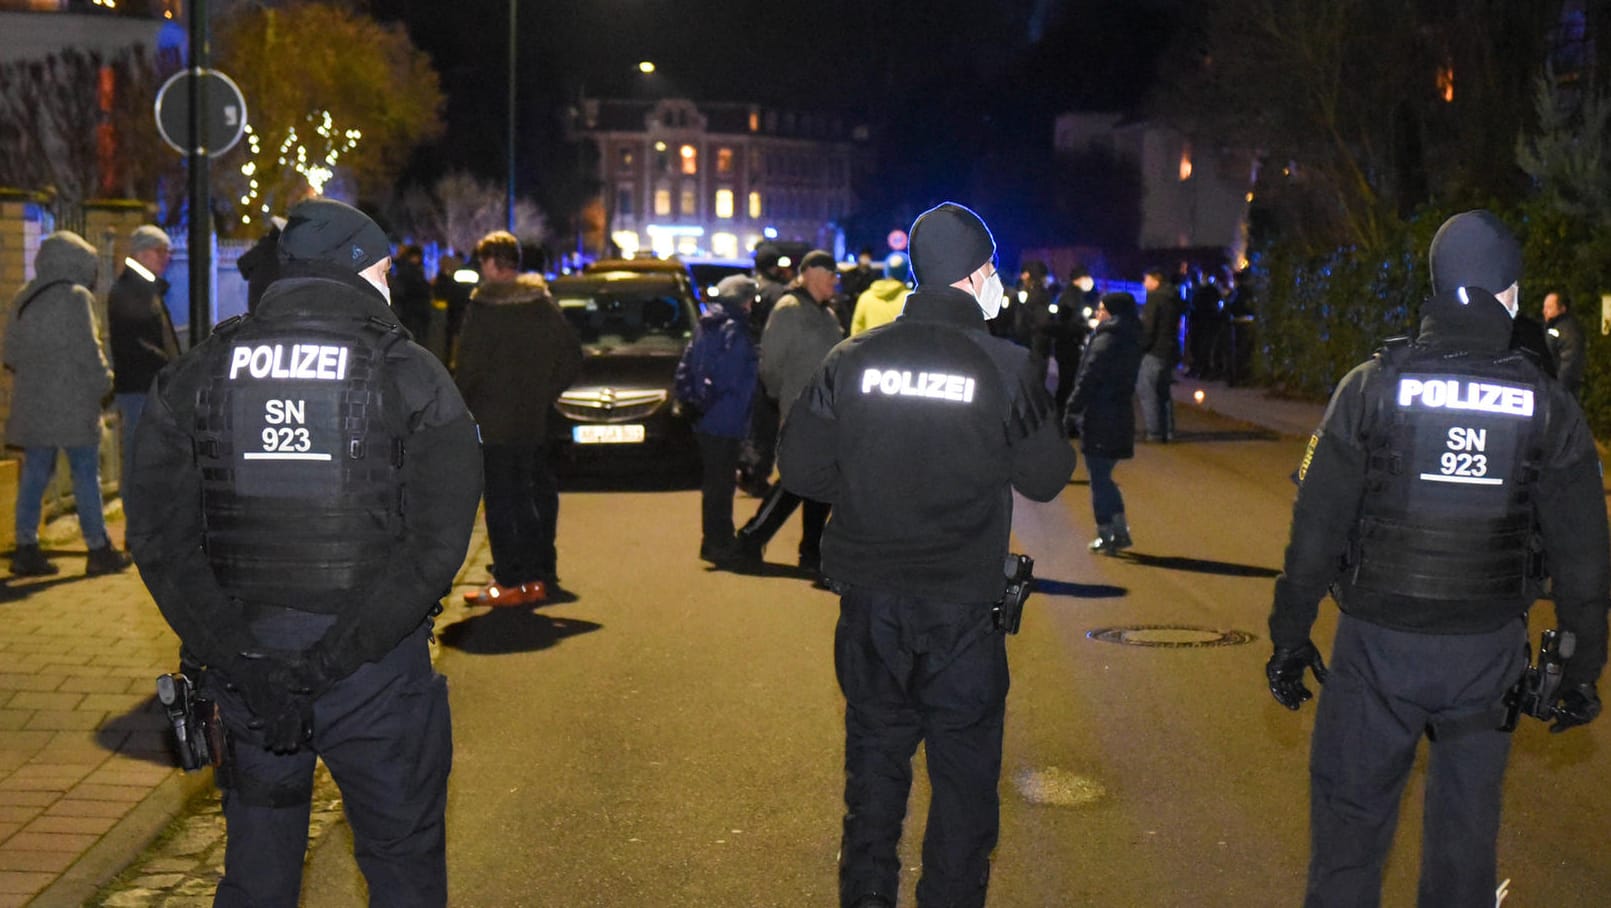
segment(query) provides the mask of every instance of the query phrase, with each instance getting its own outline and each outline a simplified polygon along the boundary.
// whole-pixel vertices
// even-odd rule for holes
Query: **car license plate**
[[[629,444],[642,443],[645,439],[645,426],[636,424],[627,424],[623,425],[579,425],[573,427],[573,440],[579,444]]]

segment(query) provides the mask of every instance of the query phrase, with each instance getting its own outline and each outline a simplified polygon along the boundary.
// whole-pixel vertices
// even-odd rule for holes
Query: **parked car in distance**
[[[615,270],[593,271],[553,279],[549,291],[582,343],[585,357],[579,377],[555,402],[555,417],[549,421],[549,444],[561,466],[601,466],[614,462],[661,464],[678,469],[698,461],[691,425],[673,395],[675,371],[682,352],[692,338],[698,322],[698,307],[685,273]]]
[[[734,274],[750,274],[753,269],[753,261],[744,258],[692,257],[678,257],[691,276],[701,300],[709,300],[715,296],[717,284],[724,278]]]

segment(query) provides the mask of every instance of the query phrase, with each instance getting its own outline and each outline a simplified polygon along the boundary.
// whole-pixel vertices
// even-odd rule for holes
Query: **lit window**
[[[734,198],[733,191],[729,188],[721,188],[716,191],[714,198],[714,212],[716,217],[720,219],[731,219],[734,215]]]
[[[656,189],[654,195],[654,212],[656,216],[669,216],[671,213],[671,189],[664,187]]]
[[[624,230],[612,232],[611,238],[624,256],[629,258],[636,254],[641,245],[637,232]]]
[[[683,216],[696,216],[698,212],[698,205],[697,190],[694,184],[688,183],[683,186],[680,195],[680,211]]]
[[[1436,84],[1439,95],[1444,102],[1452,103],[1454,96],[1454,73],[1452,65],[1446,65],[1439,68],[1436,74]]]
[[[635,156],[632,148],[621,148],[618,155],[619,165],[619,170],[626,172],[630,172],[633,167]]]
[[[760,191],[750,191],[748,198],[748,214],[751,219],[760,219],[763,215],[762,197]]]
[[[749,111],[748,122],[748,128],[750,132],[758,132],[760,129],[760,115],[757,109],[753,108]]]
[[[1182,146],[1181,154],[1179,164],[1179,180],[1183,182],[1190,179],[1193,171],[1192,158],[1192,150],[1189,142],[1185,142]]]
[[[681,160],[681,173],[688,175],[698,174],[698,150],[692,145],[686,144],[681,146],[679,153]]]
[[[717,149],[716,166],[716,172],[720,175],[729,175],[733,172],[734,164],[734,156],[732,148],[724,148]]]
[[[711,235],[711,248],[712,254],[719,257],[732,258],[739,258],[739,247],[736,235],[724,232],[718,232]]]

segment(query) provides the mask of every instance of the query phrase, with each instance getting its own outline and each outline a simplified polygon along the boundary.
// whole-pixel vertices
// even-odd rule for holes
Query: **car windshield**
[[[678,353],[692,336],[693,328],[691,309],[675,296],[648,290],[636,292],[626,289],[601,288],[589,294],[561,294],[557,303],[586,348],[596,350],[632,347]]]

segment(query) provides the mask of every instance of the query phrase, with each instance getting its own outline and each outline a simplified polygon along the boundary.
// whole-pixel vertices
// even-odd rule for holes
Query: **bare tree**
[[[506,228],[506,196],[504,186],[460,172],[444,175],[428,190],[414,187],[405,192],[396,208],[396,220],[419,240],[436,242],[466,253],[488,232]],[[515,233],[525,245],[539,245],[548,237],[547,218],[530,199],[517,199],[515,213]]]

